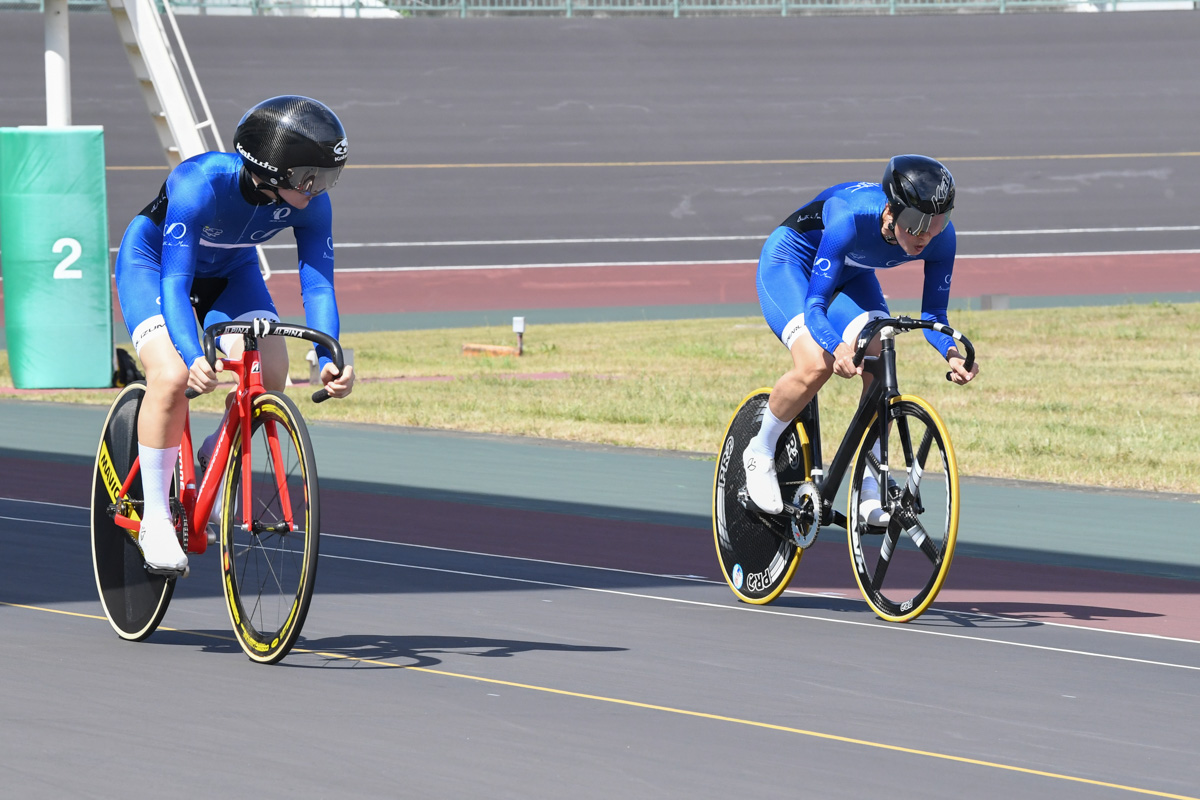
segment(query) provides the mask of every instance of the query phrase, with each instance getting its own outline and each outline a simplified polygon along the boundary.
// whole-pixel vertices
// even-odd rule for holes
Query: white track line
[[[406,547],[427,550],[517,561],[536,564],[540,564],[623,574],[723,586],[723,582],[696,577],[650,573],[624,569],[575,564],[542,559],[514,556],[407,543],[393,542],[365,537],[325,533],[321,536],[398,547]],[[951,612],[931,606],[930,610],[962,617],[992,619],[1026,625],[1030,624],[1059,627],[1075,631],[1085,631],[1104,634],[1111,634],[1187,644],[1200,644],[1200,640],[1098,628],[1043,621],[1034,621],[1013,617],[983,614],[976,612]],[[759,606],[753,607],[742,605],[733,608],[749,611],[754,611],[850,624],[913,630],[917,632],[974,639],[975,637],[926,630],[911,626],[876,623],[866,623],[844,620],[836,620],[769,609]],[[829,598],[829,594],[787,589],[785,593],[799,596]],[[839,596],[836,598],[867,605],[861,598]],[[722,608],[731,608],[720,604],[697,603]],[[669,598],[658,598],[669,601],[677,602]],[[413,566],[418,569],[435,569]],[[395,566],[412,566],[397,564]],[[593,591],[610,591],[597,589]]]
[[[57,522],[46,520],[22,518],[18,517],[0,516],[0,519],[19,522],[26,522],[30,523],[90,529],[90,525],[85,525],[70,523]]]
[[[322,552],[321,557],[343,560],[359,560],[363,562],[466,575],[477,575],[503,580],[618,594],[719,608],[740,610],[878,628],[902,629],[920,633],[1065,652],[1122,660],[1200,670],[1196,667],[1135,659],[995,640],[923,629],[912,626],[889,625],[834,619],[757,607],[731,606],[577,586],[389,562],[330,555]],[[323,537],[399,547],[404,547],[581,569],[713,585],[722,585],[720,581],[688,576],[661,574],[538,559],[383,540],[323,532]],[[1111,634],[1190,644],[1200,644],[1199,640],[1082,626],[1038,620],[1032,624],[1105,634]],[[931,610],[963,617],[989,619],[1028,625],[1031,620],[972,612],[949,612],[932,605]],[[28,503],[88,511],[84,506],[0,497],[0,501]],[[90,529],[90,525],[51,522],[36,519],[2,516],[0,519],[20,522],[41,523]],[[829,594],[787,589],[785,593],[799,596],[828,598]],[[866,604],[862,599],[837,595],[838,599]]]

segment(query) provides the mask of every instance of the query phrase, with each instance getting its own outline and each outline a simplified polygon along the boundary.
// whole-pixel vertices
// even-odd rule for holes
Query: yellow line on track
[[[315,655],[319,657],[411,671],[550,694],[733,724],[793,734],[847,744],[1058,780],[1119,790],[1142,795],[1180,800],[1200,800],[1200,797],[1176,794],[1000,763],[911,748],[770,723],[641,702],[453,672],[337,653],[294,647],[291,653]],[[106,621],[103,616],[0,601],[0,606]],[[233,642],[235,638],[160,626],[159,630]]]
[[[772,159],[726,160],[662,161],[484,163],[412,164],[347,164],[346,169],[398,169],[405,170],[450,169],[562,168],[617,167],[652,167],[790,165],[876,164],[885,162],[887,158],[838,158],[834,159]],[[952,164],[970,162],[1083,160],[1094,159],[1190,158],[1200,156],[1200,151],[1183,151],[1179,152],[1145,153],[1072,154],[942,157],[944,161]],[[108,171],[167,170],[166,166],[107,166]]]

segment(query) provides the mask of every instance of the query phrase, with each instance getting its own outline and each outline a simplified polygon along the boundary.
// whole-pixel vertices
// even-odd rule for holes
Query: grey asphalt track
[[[120,642],[101,616],[87,551],[86,478],[102,410],[0,402],[0,794],[22,798],[191,796],[576,797],[1052,798],[1199,795],[1200,621],[1194,499],[971,482],[965,489],[962,551],[936,609],[906,627],[875,621],[857,597],[837,538],[823,539],[797,571],[796,590],[765,610],[738,604],[715,576],[707,514],[712,462],[672,455],[341,425],[313,429],[329,503],[316,596],[300,647],[277,668],[256,667],[239,653],[217,590],[215,555],[198,556],[158,632],[142,645]],[[337,187],[340,240],[438,241],[736,235],[760,236],[817,189],[840,179],[874,179],[883,158],[900,150],[925,150],[950,161],[964,193],[956,219],[964,230],[1193,225],[1200,187],[1195,131],[1200,16],[1149,13],[881,19],[347,21],[184,19],[182,25],[226,136],[244,107],[269,94],[298,90],[329,100],[350,127],[355,165]],[[110,166],[158,165],[158,147],[107,15],[74,16],[76,123],[106,126]],[[755,258],[757,241],[346,249],[344,266]],[[0,13],[0,122],[36,124],[42,112],[40,16]],[[964,253],[1193,248],[1195,231],[963,237]],[[158,188],[162,171],[110,170],[112,241]],[[607,164],[475,168],[464,164]],[[667,160],[717,164],[614,166]],[[734,163],[809,158],[811,164]]]
[[[266,96],[293,91],[324,99],[342,116],[352,139],[350,167],[335,191],[339,243],[436,242],[742,236],[736,241],[506,244],[339,249],[340,267],[756,259],[762,240],[780,220],[822,188],[842,180],[878,180],[884,159],[897,152],[926,152],[946,160],[956,174],[960,194],[955,216],[962,254],[1190,249],[1195,247],[1195,230],[999,235],[995,231],[1191,226],[1200,200],[1200,165],[1193,112],[1199,103],[1200,15],[1143,13],[779,19],[502,19],[377,21],[185,17],[179,23],[227,142],[243,110]],[[162,155],[112,21],[106,14],[75,14],[72,19],[74,122],[104,125],[109,166],[109,225],[114,248],[130,218],[153,198],[165,174]],[[44,122],[41,16],[0,11],[0,124]]]

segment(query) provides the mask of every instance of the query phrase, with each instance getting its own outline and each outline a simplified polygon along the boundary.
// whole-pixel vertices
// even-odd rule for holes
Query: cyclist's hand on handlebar
[[[959,353],[957,348],[950,348],[947,359],[950,369],[948,376],[952,382],[960,385],[965,384],[972,380],[979,373],[979,365],[977,360],[972,366],[970,372],[964,368],[965,360]]]
[[[854,361],[854,349],[845,343],[839,343],[832,354],[834,360],[833,367],[835,373],[840,376],[846,378],[851,378],[862,373],[862,365],[855,366]]]
[[[219,358],[216,362],[216,369],[210,366],[206,358],[202,356],[194,361],[189,370],[188,387],[201,394],[210,392],[218,387],[217,372],[223,371],[223,363]]]
[[[338,374],[336,365],[328,362],[321,370],[320,378],[324,388],[332,398],[344,398],[351,393],[355,379],[353,365],[347,365],[343,374]]]

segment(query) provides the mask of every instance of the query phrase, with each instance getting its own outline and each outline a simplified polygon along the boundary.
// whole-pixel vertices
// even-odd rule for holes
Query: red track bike
[[[328,348],[339,371],[345,366],[338,341],[314,329],[264,319],[216,324],[205,330],[204,349],[210,364],[216,363],[216,339],[223,334],[242,334],[246,348],[241,359],[224,359],[225,369],[238,377],[235,398],[220,426],[216,447],[198,484],[189,419],[184,429],[171,499],[177,535],[189,559],[206,551],[208,544],[219,542],[222,592],[237,641],[253,661],[272,664],[283,658],[297,641],[313,595],[319,545],[320,509],[316,462],[307,428],[295,403],[284,394],[264,389],[257,339],[276,334],[309,340]],[[98,449],[93,480],[91,536],[95,579],[106,616],[121,639],[139,641],[151,635],[164,617],[178,577],[148,572],[137,542],[143,501],[138,458],[137,416],[147,387],[136,381],[123,389],[110,407]],[[219,530],[208,534],[209,517],[219,498]],[[312,396],[319,403],[329,396],[323,388]]]

